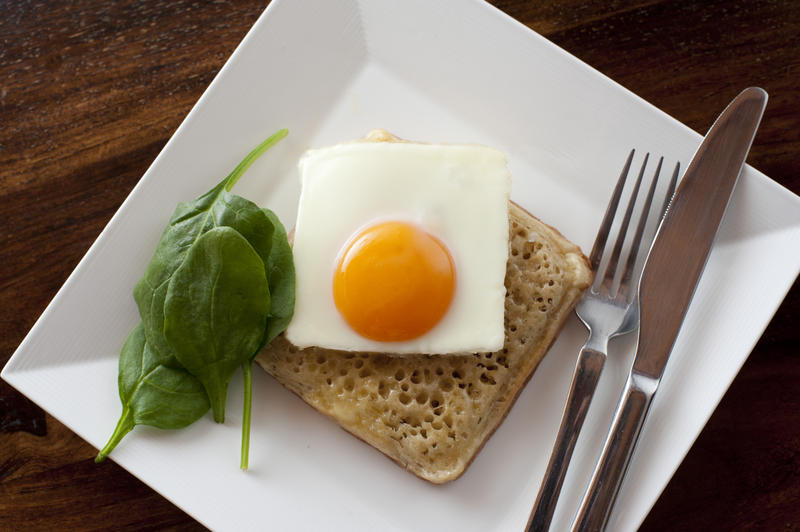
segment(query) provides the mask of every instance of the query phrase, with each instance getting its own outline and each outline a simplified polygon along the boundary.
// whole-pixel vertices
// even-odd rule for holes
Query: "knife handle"
[[[548,530],[550,525],[571,457],[602,371],[606,358],[605,349],[600,350],[585,346],[581,350],[575,369],[570,390],[562,420],[534,507],[525,530],[531,532],[540,532]]]
[[[633,372],[628,377],[601,455],[572,526],[572,532],[596,531],[605,529],[626,470],[652,399],[659,381]]]

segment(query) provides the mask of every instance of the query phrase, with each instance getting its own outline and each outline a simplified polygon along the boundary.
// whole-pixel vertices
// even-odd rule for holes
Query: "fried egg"
[[[502,348],[504,337],[504,282],[508,248],[508,204],[511,178],[502,152],[480,145],[446,145],[403,142],[354,142],[308,151],[300,160],[301,191],[293,247],[296,272],[296,299],[294,316],[286,332],[287,340],[301,348],[314,346],[349,351],[443,354],[494,351]]]

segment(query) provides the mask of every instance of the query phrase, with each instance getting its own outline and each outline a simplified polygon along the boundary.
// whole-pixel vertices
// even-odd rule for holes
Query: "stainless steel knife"
[[[572,531],[597,531],[605,528],[649,406],[658,386],[669,356],[709,254],[716,232],[755,135],[767,101],[767,93],[759,88],[748,88],[739,94],[715,121],[692,159],[659,227],[644,268],[639,289],[640,324],[636,354],[601,455],[572,527]]]

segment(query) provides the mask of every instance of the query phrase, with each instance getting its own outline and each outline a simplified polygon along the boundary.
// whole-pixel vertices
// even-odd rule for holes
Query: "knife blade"
[[[644,332],[640,336],[634,370],[654,378],[661,376],[707,258],[716,232],[751,145],[766,104],[767,94],[762,89],[748,88],[734,99],[713,125],[688,167],[668,209],[649,254],[640,285],[640,326]]]
[[[640,322],[636,354],[601,455],[572,527],[573,531],[603,530],[607,524],[616,496],[653,396],[656,391],[700,277],[705,266],[716,233],[747,156],[766,105],[767,93],[760,88],[752,87],[743,91],[730,103],[713,124],[691,161],[659,227],[645,264],[639,288]]]

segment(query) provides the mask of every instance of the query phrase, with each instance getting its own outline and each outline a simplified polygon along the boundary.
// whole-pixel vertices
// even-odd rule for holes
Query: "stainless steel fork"
[[[589,330],[589,337],[580,352],[561,424],[537,499],[528,522],[527,531],[541,532],[549,528],[572,454],[607,356],[608,343],[611,338],[634,331],[639,324],[638,306],[635,301],[644,255],[648,252],[654,235],[649,233],[646,245],[642,245],[664,157],[660,158],[642,207],[639,212],[635,230],[631,237],[629,230],[649,156],[645,156],[632,191],[613,246],[607,254],[607,244],[635,151],[631,150],[613,193],[594,243],[590,258],[590,265],[595,277],[593,283],[576,306],[576,313]],[[674,192],[680,167],[678,162],[666,191],[663,203],[657,215],[662,217]]]

